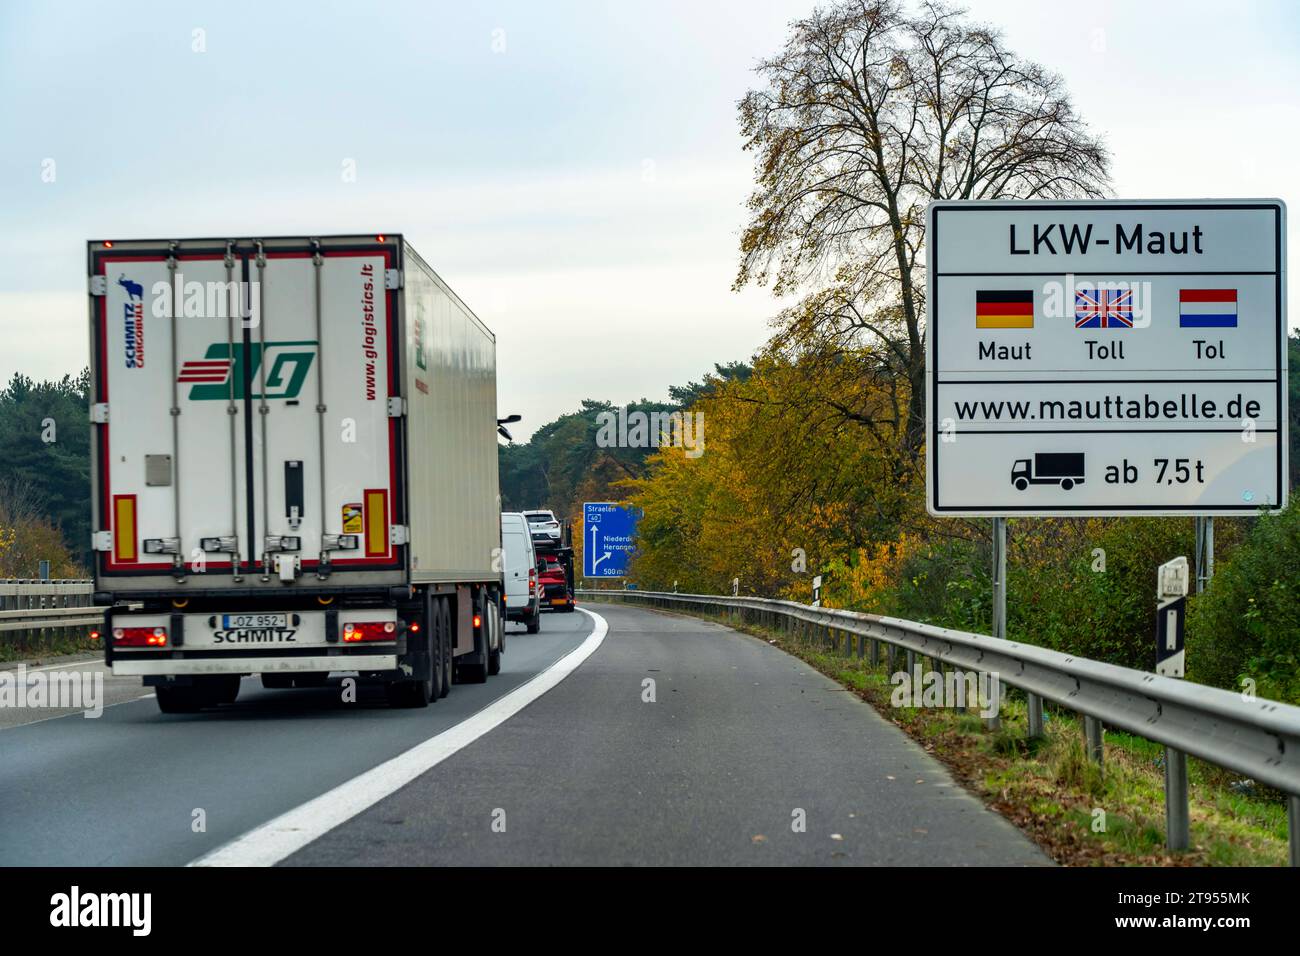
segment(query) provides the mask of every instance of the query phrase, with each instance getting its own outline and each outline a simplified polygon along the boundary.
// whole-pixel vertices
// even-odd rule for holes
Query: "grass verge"
[[[28,638],[23,632],[0,632],[0,662],[31,661],[60,656],[78,654],[91,651],[102,651],[102,643],[90,640],[89,629],[49,629],[47,637]]]

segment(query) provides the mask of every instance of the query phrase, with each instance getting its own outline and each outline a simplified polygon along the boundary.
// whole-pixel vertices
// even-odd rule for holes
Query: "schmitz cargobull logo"
[[[293,399],[298,397],[317,352],[317,343],[313,341],[286,341],[278,342],[254,343],[247,347],[242,343],[214,343],[208,347],[203,358],[183,362],[177,378],[178,383],[193,385],[188,396],[191,401],[226,400],[233,394],[242,398],[245,379],[252,381],[251,397],[257,399]],[[264,377],[261,368],[264,361],[266,365]]]
[[[117,281],[126,290],[127,299],[124,305],[123,319],[124,323],[124,363],[127,368],[144,368],[144,358],[143,287],[141,283],[128,279],[123,272]]]

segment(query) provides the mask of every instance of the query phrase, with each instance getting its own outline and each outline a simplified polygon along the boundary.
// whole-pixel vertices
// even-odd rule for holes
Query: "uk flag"
[[[1132,290],[1083,288],[1076,290],[1075,322],[1076,328],[1132,328],[1134,323]]]

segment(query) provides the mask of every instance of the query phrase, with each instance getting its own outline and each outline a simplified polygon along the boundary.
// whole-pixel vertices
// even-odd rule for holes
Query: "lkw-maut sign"
[[[1287,466],[1286,406],[1285,207],[1281,201],[1043,201],[935,202],[928,209],[927,506],[936,515],[1244,514],[1285,505]]]

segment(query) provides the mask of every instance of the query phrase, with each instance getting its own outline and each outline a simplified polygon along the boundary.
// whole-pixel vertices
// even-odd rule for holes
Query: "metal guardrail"
[[[0,632],[35,631],[102,624],[105,608],[92,605],[93,582],[89,580],[66,580],[0,579]]]
[[[1291,865],[1300,867],[1300,708],[1075,656],[1028,644],[872,614],[811,606],[773,599],[637,591],[583,589],[577,595],[669,609],[683,608],[740,617],[741,621],[778,627],[837,646],[842,633],[845,655],[870,656],[872,663],[878,662],[881,643],[907,651],[909,673],[916,654],[961,670],[996,674],[1001,682],[1033,696],[1060,706],[1271,786],[1287,794]]]

